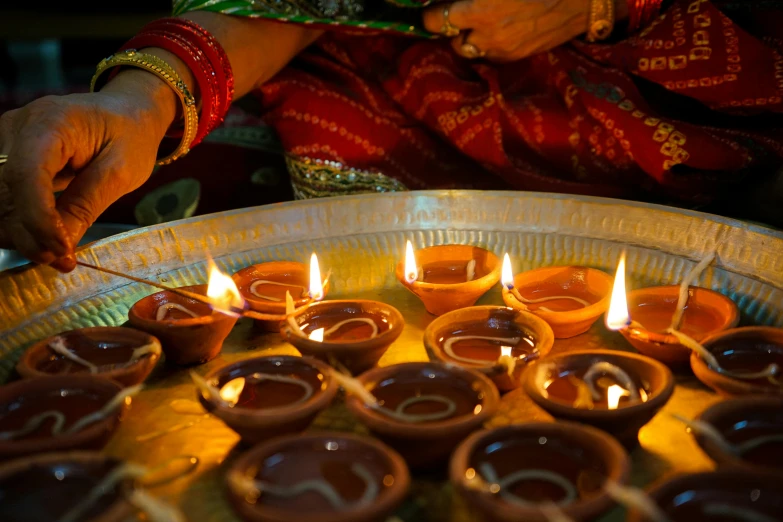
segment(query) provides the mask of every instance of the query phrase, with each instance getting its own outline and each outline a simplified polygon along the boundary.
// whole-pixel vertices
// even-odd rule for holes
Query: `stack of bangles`
[[[628,32],[633,32],[649,25],[659,14],[663,0],[628,0],[629,16]]]
[[[158,166],[168,164],[188,153],[191,148],[199,143],[222,122],[232,101],[234,80],[232,70],[227,56],[217,40],[201,26],[189,20],[174,18],[167,18],[152,22],[144,27],[141,32],[126,43],[119,52],[105,59],[99,64],[91,83],[91,91],[97,91],[123,67],[132,67],[144,69],[160,77],[174,90],[181,102],[183,121],[181,131],[170,130],[166,137],[179,138],[179,144],[174,150],[157,161]],[[163,49],[175,55],[186,64],[194,76],[199,96],[199,103],[173,68],[161,58],[137,50],[153,47]]]

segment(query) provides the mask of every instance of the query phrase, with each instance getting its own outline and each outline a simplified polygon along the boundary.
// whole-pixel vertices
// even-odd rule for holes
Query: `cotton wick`
[[[49,348],[56,353],[61,355],[71,360],[88,368],[91,373],[98,373],[98,367],[93,363],[82,358],[76,354],[67,347],[65,339],[61,336],[53,337],[48,344]]]
[[[564,492],[564,498],[558,502],[556,506],[565,506],[575,501],[579,495],[577,489],[573,483],[558,473],[543,469],[524,469],[513,472],[500,479],[493,466],[488,462],[483,462],[478,468],[486,481],[498,485],[495,489],[490,484],[490,491],[499,494],[506,502],[527,508],[536,503],[524,499],[508,490],[509,486],[524,480],[538,480],[548,482],[561,488]]]
[[[596,389],[595,380],[603,374],[608,374],[615,378],[620,385],[629,393],[631,401],[638,401],[640,395],[637,387],[634,381],[624,370],[617,366],[607,362],[603,361],[594,364],[586,371],[582,379],[588,387],[594,400],[601,400],[602,394]]]
[[[751,450],[768,443],[777,442],[783,442],[783,434],[774,434],[756,437],[735,445],[728,441],[716,427],[709,423],[695,419],[689,419],[677,414],[672,414],[673,417],[683,423],[694,433],[709,439],[724,453],[737,456],[741,456]]]
[[[617,502],[629,508],[635,509],[643,514],[643,516],[651,522],[672,522],[663,511],[645,492],[640,489],[629,486],[623,486],[608,478],[604,484],[604,488],[607,494]]]
[[[193,318],[198,318],[199,314],[196,313],[180,304],[176,303],[165,303],[157,308],[156,315],[156,321],[163,321],[168,313],[172,310],[177,310],[182,312],[188,315]]]
[[[678,300],[670,328],[677,331],[681,326],[685,307],[689,299],[689,287],[713,261],[716,256],[716,252],[712,252],[698,263],[685,277],[682,281],[679,287],[679,291]]]
[[[261,294],[258,292],[257,288],[262,285],[268,285],[289,287],[298,288],[302,290],[300,297],[306,297],[308,293],[307,289],[304,286],[286,283],[267,280],[256,280],[251,285],[249,289],[251,294],[259,298],[275,302],[280,302],[281,299]]]

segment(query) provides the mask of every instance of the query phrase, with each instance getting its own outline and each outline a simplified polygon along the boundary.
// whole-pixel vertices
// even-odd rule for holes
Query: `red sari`
[[[699,0],[677,0],[649,28],[615,43],[587,44],[578,41],[506,66],[465,60],[454,54],[447,42],[388,35],[329,33],[256,93],[263,106],[265,121],[276,129],[285,150],[295,192],[301,198],[354,192],[434,188],[507,188],[702,203],[729,192],[749,176],[771,174],[783,164],[783,127],[779,118],[783,107],[783,2],[765,1],[730,2]]]

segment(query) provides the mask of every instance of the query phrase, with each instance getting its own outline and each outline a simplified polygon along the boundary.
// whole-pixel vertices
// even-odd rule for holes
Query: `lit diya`
[[[272,356],[248,359],[215,370],[203,379],[193,373],[198,389],[198,398],[205,409],[222,420],[248,443],[255,443],[275,436],[304,430],[310,424],[317,414],[331,403],[338,389],[338,384],[331,376],[331,367],[315,359],[289,356]]]
[[[561,520],[590,521],[614,505],[602,487],[607,480],[623,483],[627,480],[630,467],[628,455],[617,441],[602,431],[583,425],[566,422],[517,424],[476,433],[467,438],[454,452],[450,464],[450,480],[471,507],[489,522],[545,521],[558,520],[549,513],[561,514]]]
[[[375,434],[402,454],[410,467],[427,467],[442,463],[465,436],[477,429],[495,413],[499,400],[498,391],[489,379],[481,373],[454,365],[434,362],[430,363],[404,363],[370,370],[355,379],[355,385],[345,386],[351,395],[345,400],[348,408]]]
[[[154,469],[148,469],[138,465],[119,461],[96,452],[74,451],[61,453],[49,453],[15,460],[0,466],[0,499],[12,498],[14,502],[4,502],[3,517],[4,522],[81,522],[85,521],[118,522],[129,519],[137,510],[144,512],[149,522],[184,522],[184,517],[177,509],[149,494],[143,487],[163,484],[192,471],[198,463],[198,459],[191,457],[175,458]]]
[[[230,310],[245,308],[245,303],[232,279],[219,271],[215,265],[210,263],[209,284],[181,288],[180,290],[208,296],[219,305],[213,307],[206,303],[169,291],[164,291],[152,294],[135,303],[129,312],[129,321],[134,327],[150,333],[160,339],[167,361],[179,365],[202,364],[216,357],[220,352],[224,341],[231,331],[239,316]]]
[[[286,293],[290,294],[297,308],[305,305],[314,300],[322,300],[328,290],[328,279],[322,282],[317,258],[314,252],[311,257],[309,270],[305,264],[297,262],[285,261],[268,262],[249,266],[239,271],[232,276],[240,293],[249,306],[251,310],[263,313],[282,315],[286,313]],[[266,331],[278,332],[280,328],[280,321],[257,321]],[[311,291],[310,281],[317,282],[314,297]]]
[[[68,375],[19,381],[0,387],[0,460],[46,451],[100,448],[106,443],[116,429],[131,397],[140,391],[141,384],[123,389],[117,383],[100,377],[87,375]]]
[[[672,366],[686,364],[692,350],[682,342],[683,335],[698,341],[718,332],[735,327],[739,320],[739,312],[735,303],[722,294],[703,288],[690,286],[715,257],[710,255],[696,265],[678,286],[664,286],[639,289],[631,292],[626,297],[625,286],[625,253],[618,264],[611,304],[607,318],[607,328],[618,331],[640,352]]]
[[[135,329],[120,327],[94,327],[73,330],[42,340],[28,348],[16,366],[17,372],[23,377],[27,378],[79,373],[88,373],[111,379],[126,387],[141,383],[153,369],[161,354],[161,344],[155,337]]]
[[[720,470],[716,472],[682,475],[659,483],[648,490],[647,495],[654,504],[654,509],[641,510],[637,508],[631,508],[626,519],[629,522],[687,522],[707,520],[734,522],[779,522],[783,507],[783,477],[778,475],[740,470]]]
[[[554,340],[552,330],[546,322],[532,314],[511,308],[495,306],[476,306],[449,312],[430,323],[424,333],[424,343],[431,358],[479,371],[489,377],[502,392],[519,387],[519,378],[527,364],[550,353]]]
[[[734,396],[754,394],[783,394],[783,329],[768,327],[745,327],[730,330],[712,335],[703,342],[703,350],[694,352],[691,356],[691,368],[699,380],[720,394],[726,396]],[[695,345],[693,350],[699,350]]]
[[[678,416],[687,426],[704,452],[721,467],[731,467],[773,472],[783,476],[783,397],[755,396],[737,398],[717,403],[700,414],[698,418],[691,420]]]
[[[611,297],[612,277],[601,270],[578,266],[548,267],[528,271],[513,276],[510,258],[505,253],[502,270],[502,297],[507,306],[536,314],[550,325],[556,338],[570,338],[585,332],[608,308]]]
[[[226,477],[229,499],[240,516],[247,521],[280,522],[372,522],[385,520],[404,499],[410,484],[410,477],[404,461],[396,452],[375,440],[344,433],[321,433],[306,435],[280,437],[257,446],[242,456],[230,468]]]
[[[405,258],[396,266],[396,277],[405,287],[421,299],[427,311],[434,315],[441,315],[450,311],[471,306],[485,293],[500,280],[501,263],[495,254],[482,248],[464,245],[448,245],[434,246],[414,251],[411,243],[407,240]]]
[[[297,310],[293,310],[293,304],[289,302],[287,319],[281,325],[281,333],[285,339],[297,348],[302,354],[330,362],[337,361],[353,373],[358,373],[374,366],[391,344],[399,338],[404,326],[404,319],[397,309],[384,303],[366,300],[331,300],[333,301],[315,302]]]
[[[641,355],[616,351],[596,350],[595,351],[571,352],[546,358],[529,367],[522,376],[522,385],[533,401],[555,417],[585,423],[607,431],[626,444],[636,443],[638,431],[662,408],[672,395],[674,388],[674,379],[671,371],[662,363]]]

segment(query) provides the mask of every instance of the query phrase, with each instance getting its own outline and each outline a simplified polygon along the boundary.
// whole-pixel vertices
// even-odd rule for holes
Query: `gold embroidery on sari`
[[[291,178],[291,182],[296,199],[306,199],[331,196],[378,192],[395,192],[408,190],[401,182],[377,172],[350,168],[342,163],[335,161],[326,161],[299,156],[290,155],[286,155],[286,161]]]

